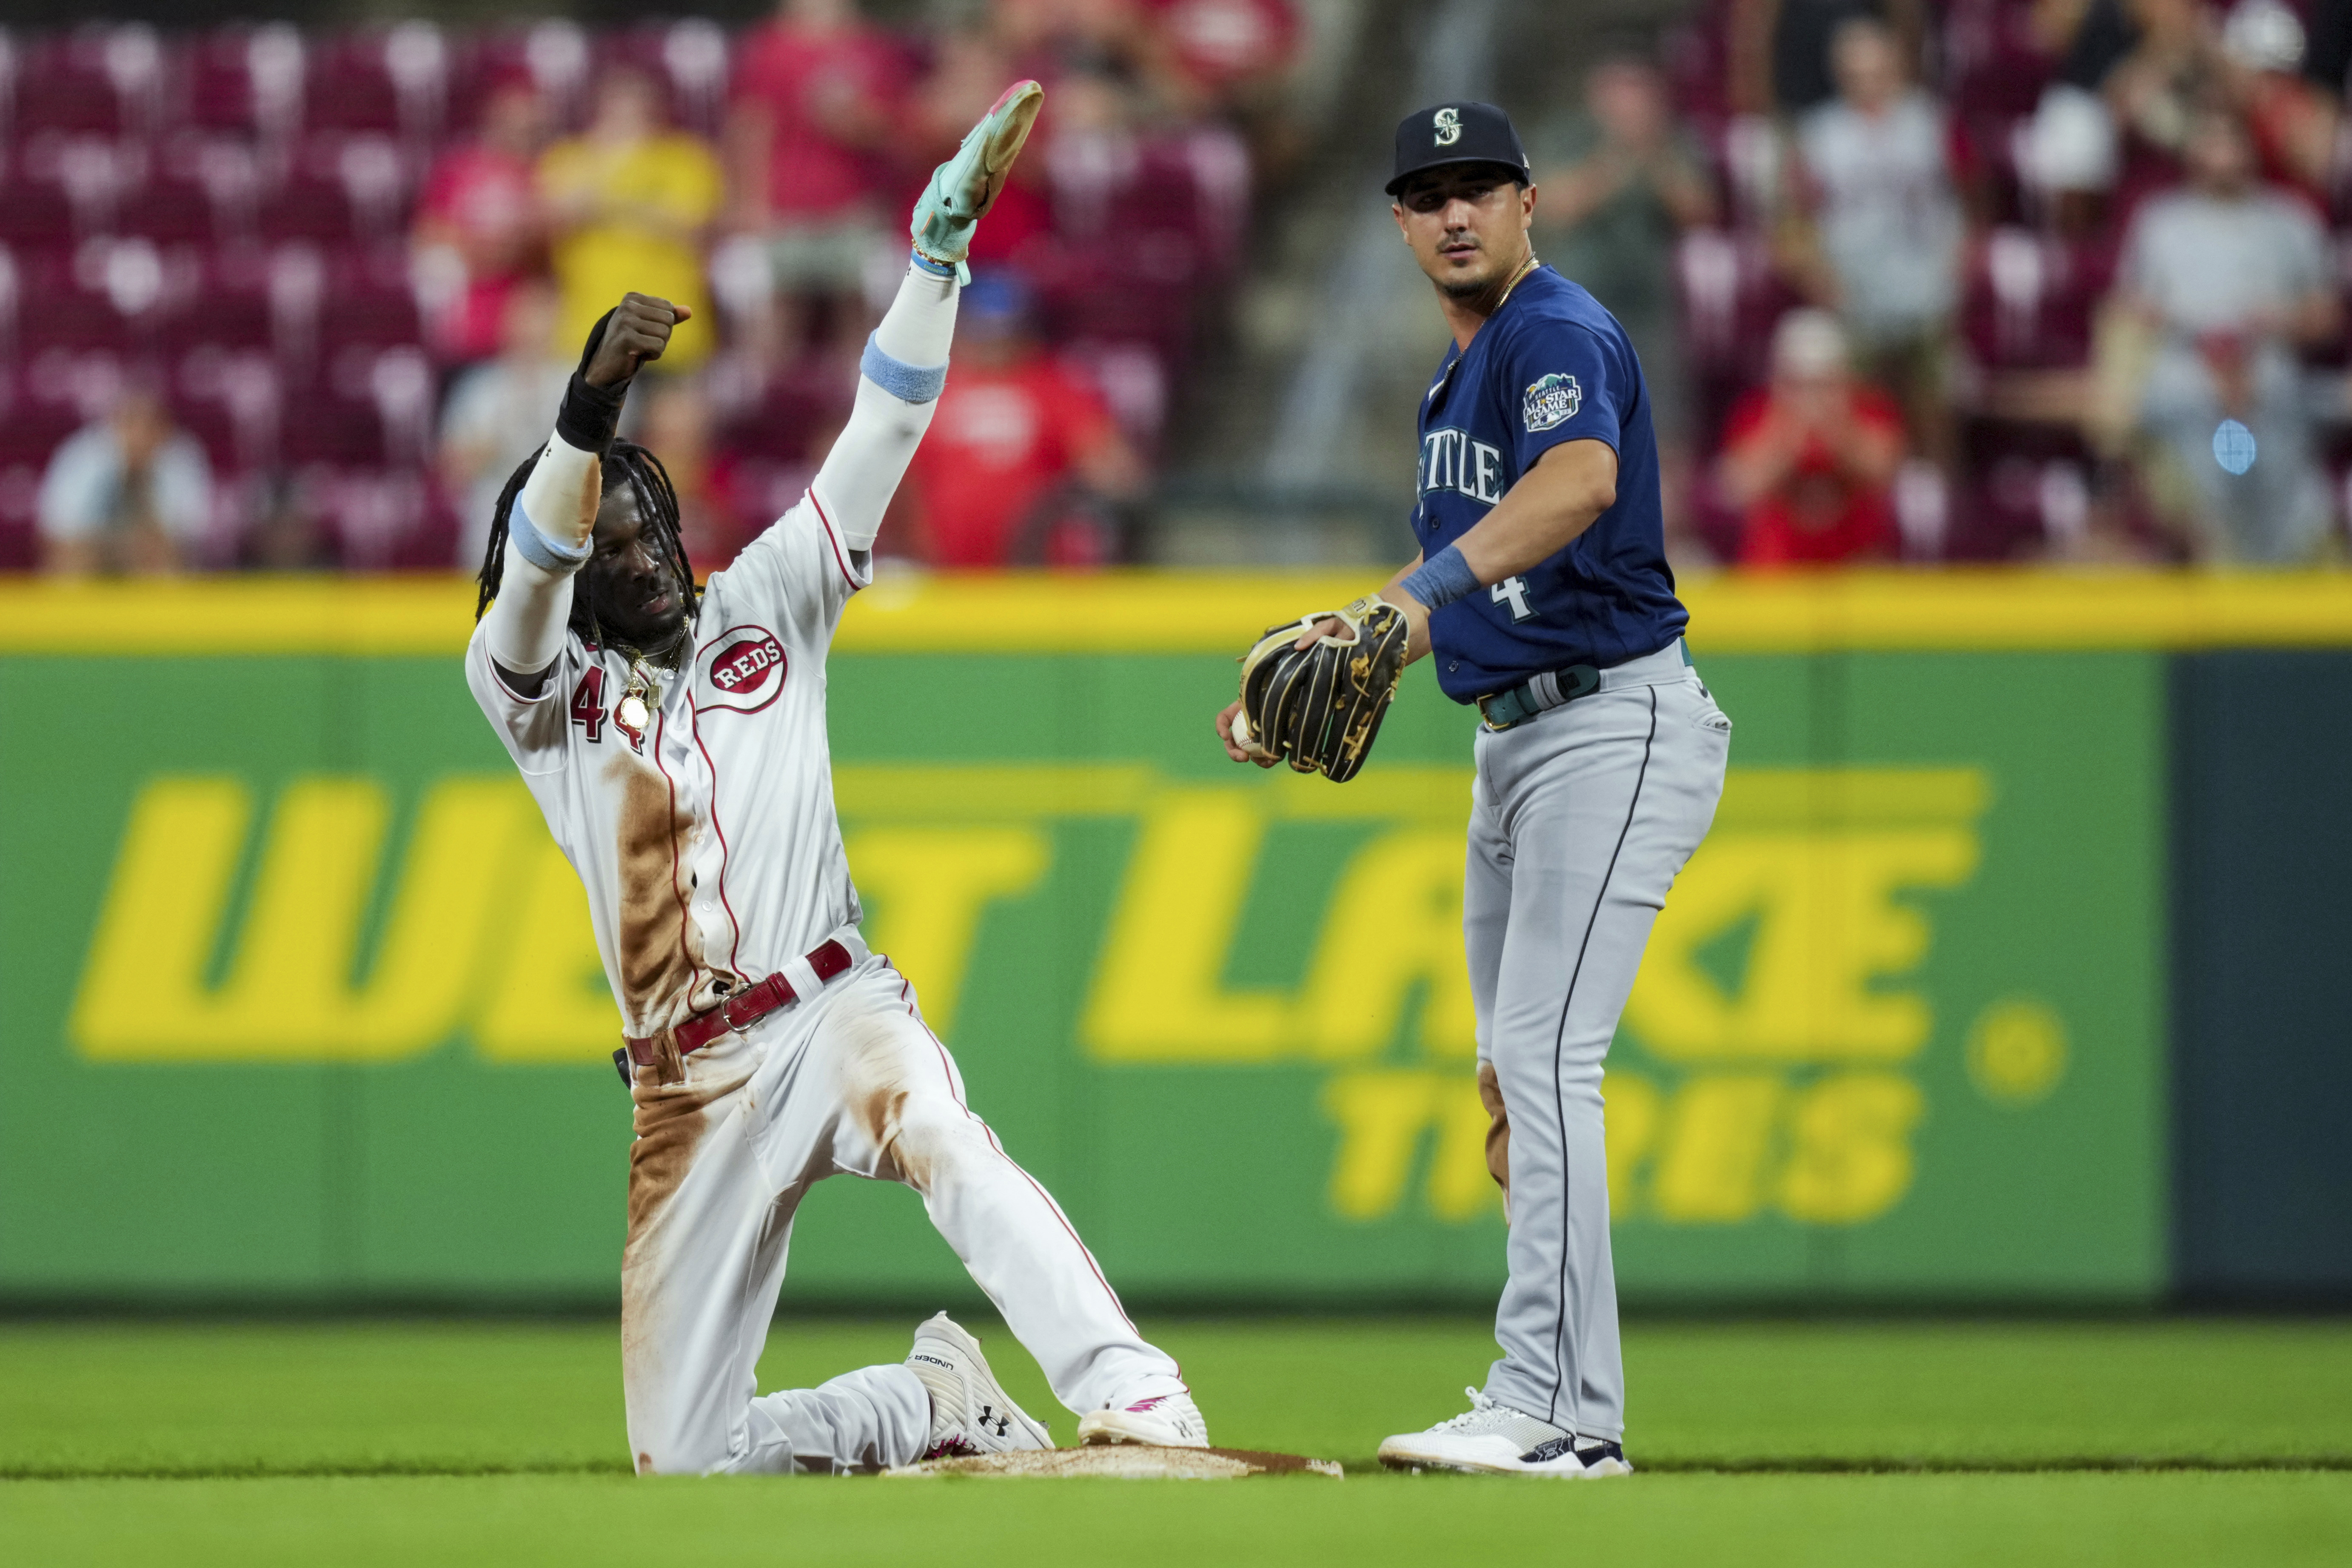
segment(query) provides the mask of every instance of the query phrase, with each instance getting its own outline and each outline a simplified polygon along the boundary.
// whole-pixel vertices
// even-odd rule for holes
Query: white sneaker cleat
[[[1122,1407],[1107,1407],[1082,1417],[1077,1433],[1082,1446],[1132,1444],[1177,1447],[1205,1448],[1209,1446],[1204,1418],[1188,1392],[1148,1398]]]
[[[1633,1469],[1618,1442],[1578,1436],[1567,1430],[1494,1401],[1474,1387],[1470,1389],[1472,1410],[1423,1431],[1390,1436],[1380,1447],[1378,1458],[1385,1467],[1408,1469],[1442,1468],[1473,1472],[1587,1479],[1631,1475]]]
[[[1018,1407],[995,1380],[975,1337],[941,1312],[919,1326],[907,1363],[930,1393],[932,1415],[929,1437],[922,1459],[1053,1448],[1050,1434]]]

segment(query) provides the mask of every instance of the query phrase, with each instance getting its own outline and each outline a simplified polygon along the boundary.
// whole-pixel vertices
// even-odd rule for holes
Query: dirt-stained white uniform
[[[631,1037],[652,1037],[779,973],[802,999],[684,1057],[682,1083],[637,1066],[624,1281],[624,1368],[630,1446],[640,1472],[831,1471],[906,1464],[921,1454],[929,1428],[929,1396],[904,1365],[866,1368],[813,1389],[755,1396],[754,1367],[772,1321],[795,1209],[812,1183],[838,1173],[907,1183],[1068,1407],[1082,1412],[1182,1391],[1176,1364],[1140,1338],[1076,1231],[1046,1191],[1010,1158],[968,1104],[954,1060],[924,1023],[912,983],[865,945],[834,802],[825,719],[825,656],[842,611],[866,579],[871,531],[921,428],[920,418],[877,437],[869,414],[889,403],[867,380],[851,426],[809,494],[709,582],[685,669],[665,673],[640,735],[619,721],[631,660],[567,630],[541,696],[519,697],[498,673],[487,619],[467,650],[467,677],[586,888],[599,950]],[[841,526],[839,465],[863,455],[884,471],[856,500],[864,528]],[[826,983],[805,960],[831,939],[855,961]],[[514,554],[504,593],[519,592]]]

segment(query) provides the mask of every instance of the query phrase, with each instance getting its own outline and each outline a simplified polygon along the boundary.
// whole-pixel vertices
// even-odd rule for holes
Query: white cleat
[[[1489,1399],[1480,1390],[1467,1388],[1473,1409],[1423,1431],[1390,1436],[1380,1447],[1378,1458],[1385,1467],[1407,1469],[1439,1468],[1482,1473],[1519,1474],[1569,1479],[1596,1479],[1633,1473],[1618,1442],[1579,1436]]]
[[[975,1337],[941,1312],[919,1326],[907,1363],[930,1393],[932,1414],[929,1439],[922,1458],[930,1459],[1025,1450],[1050,1449],[1054,1445],[1046,1430],[1023,1412],[996,1382]]]
[[[1204,1418],[1188,1392],[1150,1398],[1121,1407],[1109,1407],[1084,1415],[1077,1430],[1082,1446],[1132,1444],[1175,1447],[1204,1448],[1209,1447]]]

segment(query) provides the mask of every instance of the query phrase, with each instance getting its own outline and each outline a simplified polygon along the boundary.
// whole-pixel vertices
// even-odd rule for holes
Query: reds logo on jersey
[[[764,627],[749,626],[729,628],[704,644],[698,707],[755,713],[772,703],[783,689],[787,677],[787,656],[778,637]]]

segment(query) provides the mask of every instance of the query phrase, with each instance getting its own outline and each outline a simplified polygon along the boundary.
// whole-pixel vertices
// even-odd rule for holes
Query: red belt
[[[733,994],[716,1009],[689,1018],[667,1033],[679,1058],[728,1034],[744,1029],[766,1016],[801,999],[786,976],[779,972]],[[847,970],[855,961],[847,948],[837,940],[829,940],[804,956],[821,985]],[[622,1061],[623,1056],[642,1066],[656,1066],[663,1060],[665,1037],[660,1036],[642,1037],[625,1037],[625,1052],[614,1053],[625,1081],[630,1077]]]

